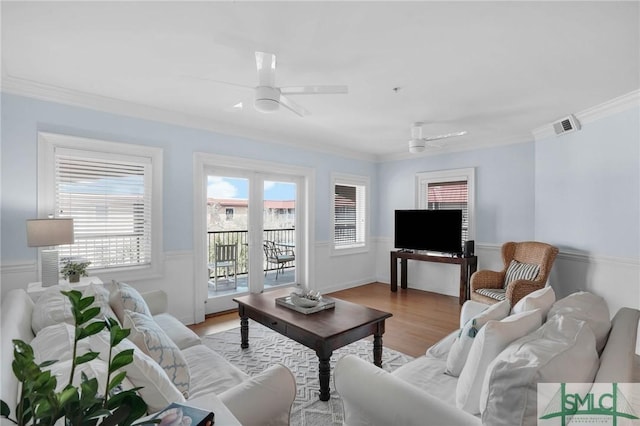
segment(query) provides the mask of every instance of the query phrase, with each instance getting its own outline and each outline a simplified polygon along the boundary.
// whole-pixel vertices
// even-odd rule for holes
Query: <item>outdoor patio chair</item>
[[[279,273],[283,273],[286,264],[295,261],[295,255],[293,249],[289,248],[283,248],[282,246],[278,246],[275,242],[269,240],[265,240],[263,245],[267,266],[265,269],[265,277],[269,268],[269,264],[276,264],[276,281],[278,278]]]
[[[237,244],[216,244],[214,248],[214,262],[208,265],[209,269],[213,272],[214,282],[214,288],[217,292],[218,286],[218,268],[225,268],[225,278],[229,281],[229,268],[234,267],[234,289],[237,289],[237,274],[238,252],[238,248]]]

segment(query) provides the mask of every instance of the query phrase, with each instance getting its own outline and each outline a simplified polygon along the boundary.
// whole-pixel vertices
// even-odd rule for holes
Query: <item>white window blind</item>
[[[90,268],[100,269],[150,265],[152,257],[151,224],[151,162],[149,158],[128,156],[124,160],[121,156],[67,149],[57,149],[55,153],[55,205],[60,217],[74,217],[75,244],[57,247],[61,256],[86,259],[91,262]]]
[[[462,210],[462,244],[469,239],[469,220],[468,197],[468,186],[466,180],[459,180],[455,181],[429,182],[422,190],[426,190],[427,208],[434,210]]]
[[[361,185],[335,184],[334,199],[334,242],[335,248],[343,248],[360,247],[365,245],[366,215],[366,190],[365,186]]]

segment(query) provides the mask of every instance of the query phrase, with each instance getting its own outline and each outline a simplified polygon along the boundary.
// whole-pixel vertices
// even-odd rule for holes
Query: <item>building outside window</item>
[[[368,189],[368,177],[334,174],[333,179],[333,192],[331,213],[332,229],[332,246],[335,253],[344,253],[356,251],[363,251],[368,249],[368,199],[367,195]]]

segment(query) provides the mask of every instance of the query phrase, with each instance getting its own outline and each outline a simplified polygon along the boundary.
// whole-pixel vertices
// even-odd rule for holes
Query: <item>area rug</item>
[[[331,397],[329,401],[319,401],[318,360],[314,351],[255,322],[251,321],[249,327],[249,348],[242,350],[240,346],[240,327],[223,332],[202,337],[203,343],[223,356],[234,365],[251,376],[261,372],[275,363],[282,363],[292,371],[296,379],[297,393],[292,409],[291,418],[291,426],[311,426],[342,425],[343,411],[340,397],[333,387],[333,373],[336,361],[346,354],[353,354],[370,362],[373,362],[373,341],[368,339],[361,340],[334,351],[331,360]],[[385,347],[383,351],[383,359],[382,366],[385,371],[392,371],[410,361],[412,357]]]

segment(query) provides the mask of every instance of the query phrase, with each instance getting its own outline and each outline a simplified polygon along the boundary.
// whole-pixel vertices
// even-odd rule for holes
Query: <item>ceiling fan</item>
[[[256,51],[255,54],[258,78],[258,85],[253,87],[226,82],[218,81],[217,82],[236,86],[254,90],[255,95],[254,100],[255,109],[260,112],[269,113],[277,111],[281,105],[301,117],[311,113],[292,100],[290,96],[298,95],[319,94],[347,94],[348,90],[347,86],[341,85],[333,85],[325,86],[319,85],[305,86],[275,87],[276,56],[272,53],[260,52]],[[242,106],[239,102],[235,107]]]
[[[443,145],[433,142],[435,141],[463,135],[467,133],[466,131],[457,132],[439,135],[423,137],[423,128],[424,122],[415,122],[411,128],[411,138],[409,141],[409,151],[412,153],[416,153],[423,152],[427,146],[434,148],[439,148]]]

